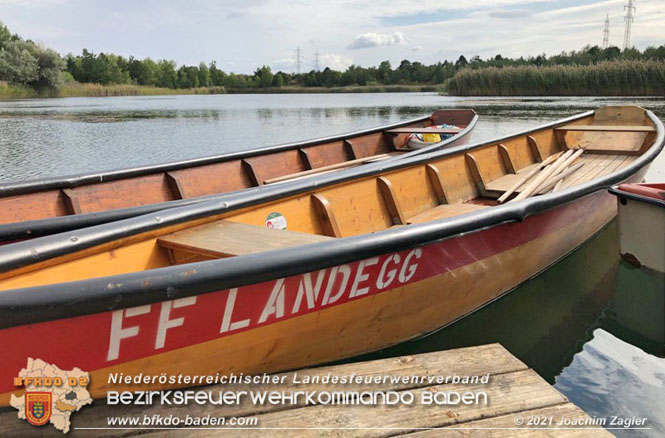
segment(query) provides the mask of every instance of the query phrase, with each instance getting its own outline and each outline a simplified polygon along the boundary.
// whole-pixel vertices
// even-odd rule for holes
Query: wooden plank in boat
[[[270,179],[264,180],[262,184],[271,184],[288,180],[296,179],[315,174],[319,174],[334,170],[357,166],[362,164],[385,159],[394,156],[399,155],[403,152],[391,152],[389,153],[376,155],[372,156],[338,163],[305,171],[293,173]]]
[[[457,134],[463,130],[460,128],[445,128],[423,127],[408,127],[404,128],[396,128],[385,131],[386,133],[393,134],[419,133],[447,134]]]
[[[262,252],[270,250],[319,242],[332,239],[330,237],[313,234],[266,228],[223,220],[176,232],[159,238],[157,243],[162,247],[176,251],[180,250],[210,257],[228,257]]]
[[[486,206],[475,204],[443,204],[412,217],[409,218],[405,221],[409,224],[429,222],[434,220],[447,218],[467,213],[481,209],[486,208]]]
[[[489,196],[499,196],[509,189],[535,167],[540,165],[540,163],[535,163],[531,165],[524,167],[514,174],[507,174],[495,180],[488,183],[486,189],[486,194]],[[514,192],[519,193],[519,189]]]
[[[584,166],[574,173],[566,178],[559,189],[560,190],[592,180],[612,162],[618,159],[621,156],[613,155],[590,155],[580,157],[580,162],[584,162]]]
[[[586,125],[572,124],[554,128],[555,130],[562,131],[578,131],[601,132],[655,132],[655,128],[651,126],[635,125]]]

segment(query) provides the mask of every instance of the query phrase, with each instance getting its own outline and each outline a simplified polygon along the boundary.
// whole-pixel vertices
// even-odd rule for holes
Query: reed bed
[[[571,65],[573,66],[562,65],[538,67],[534,66],[505,67],[501,68],[464,69],[448,80],[439,91],[446,94],[462,96],[530,96],[534,95],[563,96],[577,95],[575,96],[606,96],[665,95],[665,63],[654,61],[611,61],[585,66]]]
[[[57,92],[57,97],[102,97],[125,96],[141,96],[164,95],[193,94],[225,94],[225,87],[211,87],[180,89],[175,89],[156,87],[124,84],[112,85],[105,85],[89,83],[82,84],[78,83],[66,84],[59,88]]]
[[[364,93],[417,92],[436,91],[438,86],[432,85],[367,85],[359,86],[327,87],[312,87],[292,86],[261,88],[231,88],[227,89],[227,93],[232,94],[294,94],[317,93]]]
[[[53,97],[55,94],[55,90],[47,91],[41,91],[29,86],[17,84],[10,84],[4,81],[0,81],[0,99],[21,99],[45,97]]]

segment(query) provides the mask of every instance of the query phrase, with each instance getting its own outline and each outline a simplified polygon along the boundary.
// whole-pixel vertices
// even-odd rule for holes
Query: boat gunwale
[[[48,190],[74,188],[90,184],[114,181],[121,179],[148,175],[153,173],[173,171],[234,160],[234,159],[247,158],[309,146],[317,145],[375,133],[398,127],[428,120],[433,113],[405,121],[401,121],[386,125],[358,130],[324,137],[274,145],[270,145],[247,150],[170,162],[133,167],[115,169],[99,172],[68,175],[57,177],[40,178],[31,180],[0,183],[0,197],[22,195],[44,190]],[[468,111],[474,116],[468,126],[473,127],[478,117],[473,109],[462,108],[460,109],[445,109],[441,111]],[[440,147],[450,143],[449,138],[428,147]]]
[[[378,255],[420,246],[455,237],[463,233],[478,232],[504,223],[522,221],[528,216],[544,212],[595,194],[627,179],[651,162],[663,149],[665,134],[663,123],[649,110],[644,111],[657,128],[657,134],[649,149],[626,167],[585,183],[552,193],[444,219],[297,247],[275,250],[257,254],[165,267],[156,269],[63,283],[0,291],[0,328],[4,328],[121,309],[269,281],[359,260]],[[241,202],[212,201],[124,220],[120,223],[100,225],[76,234],[67,233],[41,238],[40,247],[49,258],[69,252],[75,246],[82,249],[170,224],[176,224],[268,201],[269,197],[243,193],[243,197],[255,198]],[[35,241],[19,243],[0,248],[0,265],[14,269],[37,261],[30,247]],[[410,159],[372,169],[371,174],[397,169],[447,155],[497,142],[496,139]],[[592,115],[592,111],[551,123],[547,127]],[[337,183],[353,177],[345,174],[336,178]],[[302,184],[294,184],[286,191],[292,191]],[[278,194],[285,190],[285,185],[275,190]],[[366,170],[362,175],[369,176]]]
[[[608,189],[609,193],[617,197],[618,199],[622,197],[625,198],[657,206],[658,207],[665,208],[665,199],[660,199],[645,196],[634,193],[621,190],[618,186],[614,185]]]

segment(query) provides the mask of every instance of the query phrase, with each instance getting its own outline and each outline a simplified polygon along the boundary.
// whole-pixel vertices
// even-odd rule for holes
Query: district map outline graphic
[[[84,406],[94,402],[87,390],[87,386],[70,386],[70,379],[80,382],[82,378],[89,382],[89,374],[76,367],[69,371],[65,371],[40,359],[28,358],[26,368],[21,369],[18,375],[21,379],[30,378],[60,378],[63,383],[59,386],[51,386],[47,387],[35,385],[31,382],[25,386],[25,392],[51,392],[52,399],[51,415],[49,421],[56,429],[66,433],[70,430],[70,418],[73,412],[79,411]],[[24,394],[17,396],[11,394],[10,405],[18,410],[18,418],[26,421],[26,407]]]

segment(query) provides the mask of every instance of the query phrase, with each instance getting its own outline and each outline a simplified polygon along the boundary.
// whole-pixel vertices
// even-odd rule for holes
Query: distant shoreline
[[[234,88],[228,89],[224,87],[205,87],[181,89],[175,89],[135,85],[117,85],[83,84],[78,83],[66,84],[57,89],[39,90],[27,86],[10,84],[0,82],[0,100],[6,100],[40,98],[94,97],[147,96],[225,94],[304,94],[327,93],[388,93],[411,92],[434,92],[438,90],[438,85],[376,85],[333,87],[329,88],[323,87],[295,87],[289,86],[261,88]]]

